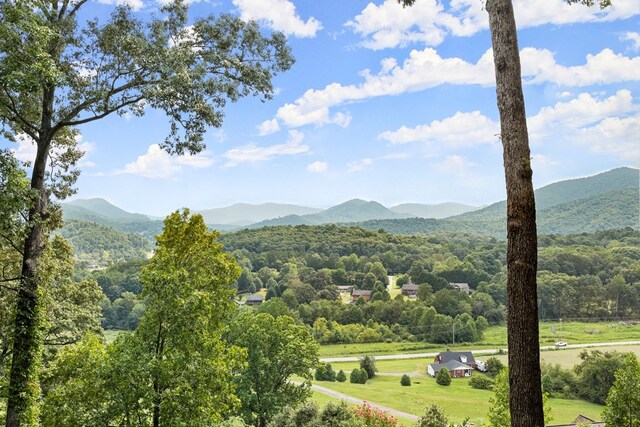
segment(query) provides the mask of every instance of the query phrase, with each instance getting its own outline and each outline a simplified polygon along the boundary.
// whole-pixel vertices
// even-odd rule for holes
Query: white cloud
[[[475,166],[475,163],[469,161],[463,157],[458,155],[449,155],[442,162],[431,164],[434,168],[441,172],[448,173],[455,175],[459,177],[465,177],[469,175],[469,170]]]
[[[264,121],[264,122],[260,124],[258,128],[259,134],[260,135],[262,136],[271,134],[279,131],[280,127],[278,122],[275,118],[273,119]]]
[[[627,118],[614,117],[607,118],[598,124],[587,128],[581,129],[575,138],[576,142],[587,147],[596,152],[613,154],[621,158],[633,161],[636,166],[640,166],[640,146],[638,137],[640,134],[640,114]]]
[[[134,161],[126,165],[123,169],[115,171],[114,174],[128,174],[139,175],[148,178],[168,178],[173,176],[180,172],[184,166],[199,169],[207,168],[212,165],[214,161],[207,152],[194,155],[188,155],[173,157],[169,155],[166,151],[162,150],[158,144],[151,144],[146,153],[140,156]]]
[[[532,167],[534,171],[538,171],[542,169],[546,169],[552,167],[558,166],[560,163],[545,155],[541,154],[532,154]]]
[[[109,5],[128,5],[134,10],[140,10],[144,5],[143,1],[141,0],[98,0],[98,3]]]
[[[546,49],[525,48],[521,52],[523,80],[527,83],[535,84],[550,82],[571,87],[582,87],[597,84],[608,83],[608,84],[626,81],[640,81],[640,56],[630,58],[616,53],[609,49],[605,49],[594,55],[588,54],[584,65],[566,67],[557,63],[552,52]]]
[[[381,5],[370,3],[353,19],[345,24],[364,39],[362,45],[371,49],[380,49],[404,46],[410,43],[420,43],[429,46],[437,46],[449,35],[460,37],[469,36],[488,28],[488,16],[483,6],[484,2],[477,0],[452,0],[446,10],[444,3],[436,0],[424,0],[417,2],[411,7],[404,8],[395,0],[385,0]],[[596,7],[569,6],[564,0],[514,0],[514,8],[519,29],[549,24],[561,25],[583,22],[597,22],[619,20],[640,14],[640,3],[636,0],[616,0],[611,7],[601,10]]]
[[[16,138],[17,147],[12,149],[15,157],[20,161],[33,163],[35,160],[37,152],[37,146],[30,137],[25,134],[19,134]],[[78,167],[83,168],[90,168],[95,166],[94,162],[87,160],[87,156],[94,150],[95,146],[92,142],[84,141],[81,134],[77,134],[75,138],[76,144],[76,148],[80,150],[84,153],[83,158],[78,163]],[[61,154],[62,150],[54,146],[51,150],[50,155],[57,156]]]
[[[224,167],[233,167],[244,162],[251,162],[266,161],[278,156],[301,154],[309,151],[310,147],[301,143],[304,138],[304,133],[294,130],[290,130],[287,142],[283,144],[278,144],[266,147],[261,147],[251,144],[229,150],[222,156],[228,160]]]
[[[627,32],[620,38],[623,40],[628,40],[632,42],[632,46],[633,50],[640,50],[640,33],[634,32]]]
[[[318,31],[322,29],[322,23],[311,16],[305,23],[297,14],[294,4],[288,0],[233,0],[233,4],[239,9],[242,20],[254,20],[265,21],[272,29],[283,32],[288,35],[292,35],[298,37],[315,37]]]
[[[364,70],[361,74],[364,80],[359,84],[345,85],[333,82],[322,89],[309,89],[302,96],[292,103],[287,103],[278,110],[276,117],[288,127],[297,127],[310,124],[320,125],[331,124],[348,125],[351,117],[346,113],[332,113],[331,108],[351,102],[379,96],[387,96],[419,91],[445,84],[461,85],[466,84],[491,85],[495,82],[492,49],[487,50],[475,64],[456,57],[443,58],[431,47],[423,50],[413,50],[403,63],[399,64],[392,58],[382,59],[379,73],[373,75],[370,70]],[[540,84],[548,82],[575,87],[629,81],[640,81],[640,57],[627,57],[606,49],[595,55],[588,55],[585,64],[569,67],[556,63],[553,53],[545,49],[524,48],[521,52],[523,80],[529,84]]]
[[[596,123],[608,117],[621,115],[640,110],[640,105],[633,103],[633,96],[629,90],[621,90],[606,99],[600,100],[587,93],[581,93],[575,98],[567,102],[558,102],[554,106],[544,107],[535,115],[528,118],[528,128],[532,139],[541,139],[547,136],[555,136],[582,128],[588,125]]]
[[[348,171],[351,172],[357,172],[361,171],[367,167],[372,165],[374,162],[374,160],[370,158],[366,158],[361,160],[349,162],[347,166],[348,166]]]
[[[422,125],[412,128],[404,126],[395,131],[387,131],[380,134],[379,138],[389,141],[393,144],[402,144],[412,142],[444,142],[450,147],[468,147],[483,143],[496,142],[500,125],[477,111],[469,113],[457,112],[454,116],[439,120],[435,120],[427,125]]]
[[[318,173],[325,172],[328,168],[328,162],[316,161],[306,166],[307,170],[311,172]]]

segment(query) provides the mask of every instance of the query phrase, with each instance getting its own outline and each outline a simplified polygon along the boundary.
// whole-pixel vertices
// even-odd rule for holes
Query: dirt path
[[[382,411],[387,412],[396,417],[400,417],[416,421],[420,418],[413,414],[408,413],[391,408],[380,405],[338,392],[328,388],[321,386],[313,384],[311,388],[316,391],[338,399],[344,400],[350,403],[353,403],[357,405],[361,405],[365,403],[374,408]]]

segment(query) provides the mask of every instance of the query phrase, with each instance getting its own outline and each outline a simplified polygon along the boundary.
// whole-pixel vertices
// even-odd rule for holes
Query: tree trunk
[[[524,100],[522,90],[520,62],[512,0],[487,0],[486,7],[488,11],[495,66],[497,100],[500,116],[507,195],[507,236],[508,240],[507,257],[508,276],[507,281],[508,305],[508,351],[511,427],[544,427],[544,420],[540,373],[536,277],[537,263],[537,239],[534,195]]]
[[[20,285],[17,297],[12,356],[7,407],[6,427],[37,425],[37,400],[40,391],[38,373],[43,342],[41,292],[37,277],[41,256],[45,246],[43,222],[46,218],[48,198],[44,189],[44,178],[50,144],[50,140],[38,141],[38,148],[31,181],[31,188],[37,196],[29,213],[30,229],[25,241]]]

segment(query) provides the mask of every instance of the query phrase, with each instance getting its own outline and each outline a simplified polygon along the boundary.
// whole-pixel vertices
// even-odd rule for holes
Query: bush
[[[377,370],[375,363],[375,358],[371,356],[364,356],[364,357],[360,359],[360,368],[364,370],[367,374],[367,378],[370,379],[374,377]]]
[[[405,374],[402,377],[400,382],[402,386],[411,386],[411,380],[409,376]]]
[[[449,386],[451,382],[451,377],[447,369],[443,367],[442,367],[436,376],[436,382],[440,385],[445,386]]]
[[[483,375],[476,375],[471,377],[469,384],[472,388],[476,389],[491,390],[493,386],[493,381],[489,378]]]
[[[336,374],[329,363],[322,363],[317,366],[315,373],[315,380],[320,381],[325,381],[336,382]]]
[[[336,380],[339,382],[345,382],[347,378],[345,372],[342,370],[340,370],[336,376]]]
[[[504,368],[505,366],[500,360],[495,357],[491,357],[487,360],[486,364],[487,368],[487,372],[486,373],[490,376],[495,378]]]
[[[362,369],[356,368],[351,372],[350,377],[350,383],[359,384],[365,384],[368,378],[367,373],[366,371]]]

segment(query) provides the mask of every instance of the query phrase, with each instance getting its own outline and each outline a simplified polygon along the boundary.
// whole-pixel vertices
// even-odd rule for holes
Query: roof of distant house
[[[453,360],[451,360],[445,363],[438,363],[430,364],[435,373],[444,367],[449,371],[465,369],[470,369],[470,370],[474,369],[466,364]]]
[[[249,302],[254,302],[263,301],[264,299],[264,297],[263,296],[259,294],[254,294],[256,295],[250,295],[246,297],[246,301]]]
[[[372,292],[371,290],[360,290],[356,289],[352,291],[352,296],[371,296]]]
[[[452,288],[457,289],[461,291],[470,292],[471,289],[470,288],[468,284],[469,283],[449,283],[449,284]]]
[[[472,364],[476,363],[475,359],[473,355],[470,351],[455,352],[449,351],[444,352],[438,354],[442,363],[445,363],[452,360],[468,364]]]
[[[411,283],[406,283],[408,284],[404,284],[401,289],[404,291],[404,290],[409,291],[416,291],[419,289],[419,285]]]

